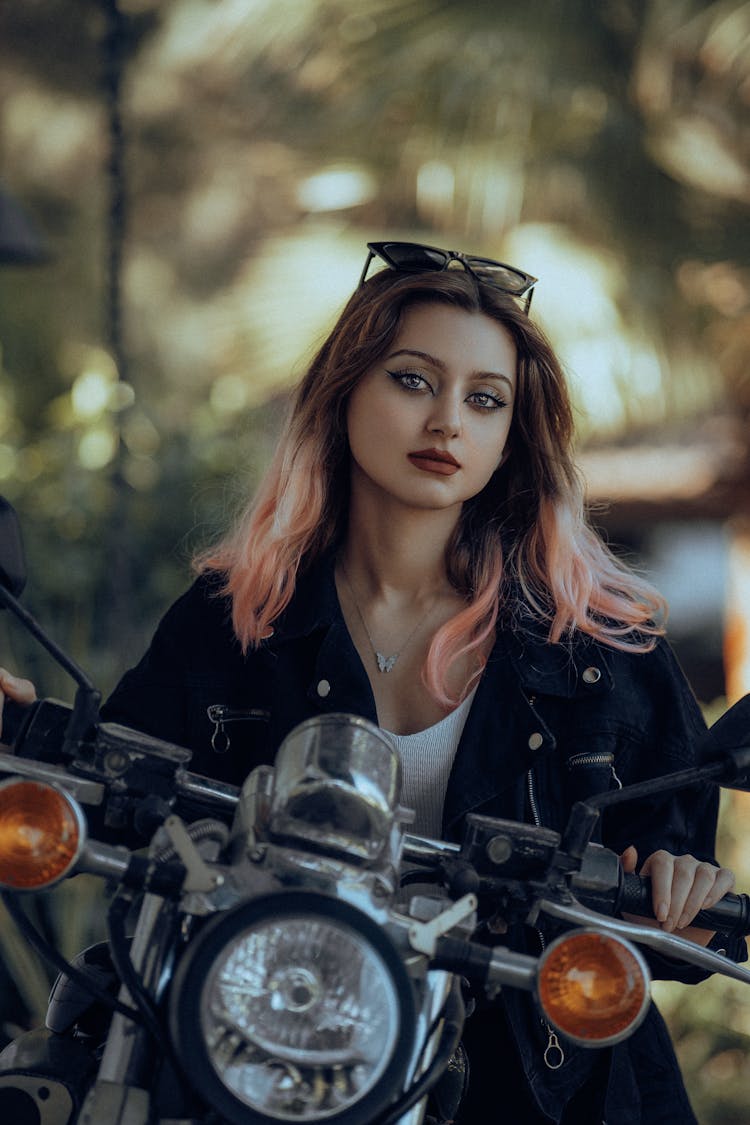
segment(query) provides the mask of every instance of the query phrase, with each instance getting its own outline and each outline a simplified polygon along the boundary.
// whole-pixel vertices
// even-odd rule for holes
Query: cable
[[[130,957],[129,942],[125,928],[125,921],[132,902],[118,891],[110,905],[107,917],[110,953],[117,974],[130,993],[142,1017],[142,1022],[161,1048],[165,1050],[168,1041],[152,997],[147,990]]]
[[[39,955],[107,1008],[122,1015],[137,1024],[143,1024],[144,1020],[140,1011],[125,1005],[92,982],[87,975],[67,961],[36,929],[20,905],[19,896],[6,890],[2,890],[0,896],[9,914],[22,934]]]

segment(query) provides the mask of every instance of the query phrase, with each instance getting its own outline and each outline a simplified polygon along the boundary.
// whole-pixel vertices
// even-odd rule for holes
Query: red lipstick
[[[461,468],[460,463],[448,452],[433,448],[413,452],[407,455],[410,462],[423,471],[436,473],[440,475],[452,475]]]

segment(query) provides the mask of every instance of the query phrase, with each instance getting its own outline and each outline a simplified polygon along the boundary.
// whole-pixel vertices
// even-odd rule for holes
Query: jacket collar
[[[334,551],[329,551],[313,563],[298,576],[293,598],[274,628],[274,641],[290,641],[304,637],[341,621],[342,617],[334,578],[335,556]]]
[[[526,696],[549,695],[565,698],[594,698],[611,692],[614,682],[610,666],[611,654],[599,643],[577,632],[572,640],[550,644],[541,626],[524,624],[524,628],[506,628],[498,631],[495,652],[508,657],[516,673],[520,685]],[[294,597],[276,625],[274,642],[293,641],[343,621],[334,578],[335,553],[329,550],[298,576]]]
[[[517,675],[520,686],[529,697],[539,694],[570,698],[592,698],[606,694],[612,690],[614,682],[610,664],[612,652],[604,652],[604,646],[579,632],[570,640],[552,644],[546,639],[539,629],[525,630],[504,630],[498,633],[497,644],[510,661]]]

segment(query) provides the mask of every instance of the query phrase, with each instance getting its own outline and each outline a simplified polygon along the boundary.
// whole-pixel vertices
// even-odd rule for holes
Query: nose
[[[460,404],[456,396],[444,394],[438,394],[433,401],[433,408],[427,421],[427,428],[428,432],[447,437],[457,437],[461,431],[461,417]]]

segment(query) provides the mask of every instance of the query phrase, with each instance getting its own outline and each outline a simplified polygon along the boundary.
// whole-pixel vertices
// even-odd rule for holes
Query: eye
[[[387,375],[406,391],[416,392],[427,391],[431,391],[432,388],[422,374],[412,370],[397,370],[393,371],[387,369]]]
[[[467,401],[481,410],[493,411],[507,407],[508,403],[501,395],[488,391],[475,391],[468,396]]]

